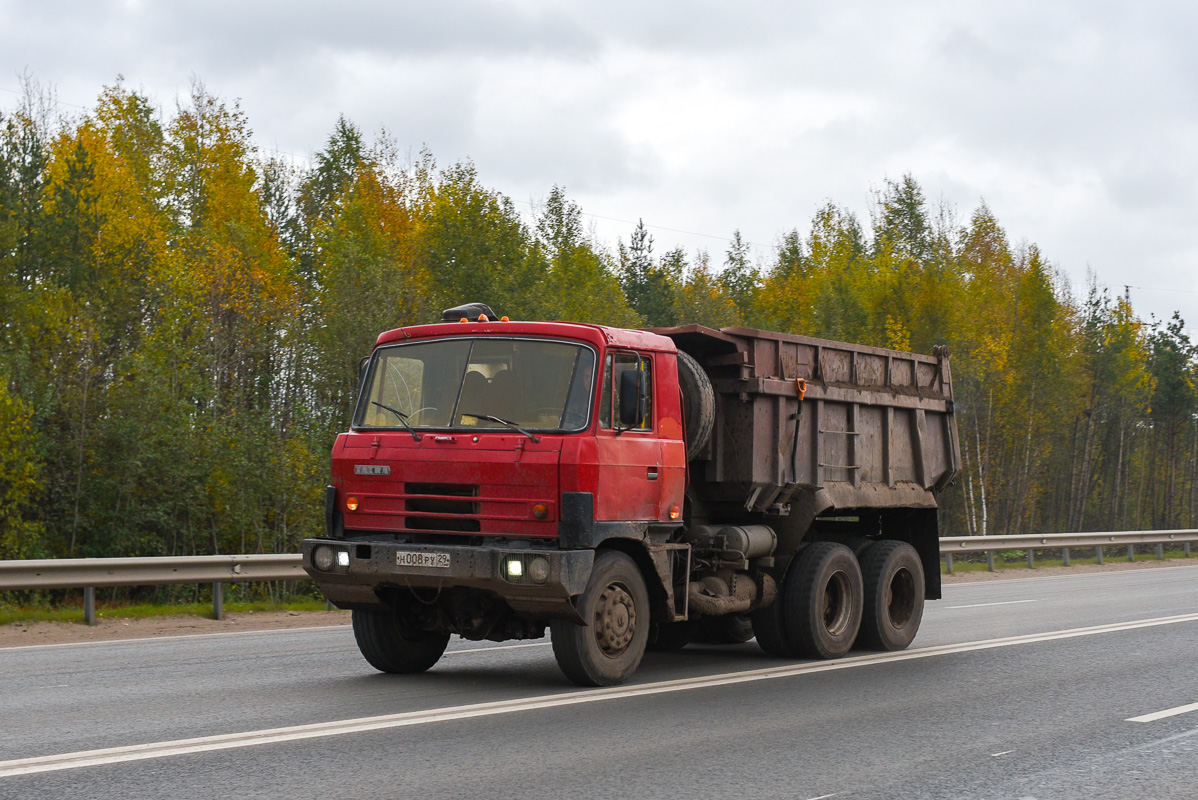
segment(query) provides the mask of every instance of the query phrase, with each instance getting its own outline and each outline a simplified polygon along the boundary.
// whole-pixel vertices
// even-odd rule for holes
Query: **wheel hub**
[[[838,571],[829,580],[822,595],[820,602],[820,611],[826,630],[832,635],[840,635],[848,628],[851,617],[851,611],[849,598],[850,590],[848,579],[844,573]]]
[[[635,635],[637,623],[635,607],[631,593],[622,584],[612,583],[600,594],[596,605],[593,624],[598,645],[604,654],[613,657],[618,656],[626,650]]]
[[[886,596],[887,610],[892,623],[897,627],[903,627],[910,621],[914,613],[916,590],[914,578],[908,570],[899,570],[894,576],[887,588]]]

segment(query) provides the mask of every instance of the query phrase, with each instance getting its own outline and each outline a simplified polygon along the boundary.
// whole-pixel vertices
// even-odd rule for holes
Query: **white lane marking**
[[[1198,728],[1193,730],[1185,731],[1179,734],[1175,734],[1156,741],[1151,741],[1137,747],[1136,750],[1149,750],[1153,748],[1172,743],[1176,741],[1187,739],[1198,735]]]
[[[269,629],[245,631],[224,631],[194,634],[181,634],[162,636],[133,637],[121,639],[99,640],[79,642],[9,646],[0,646],[0,654],[20,650],[79,647],[107,645],[142,644],[150,642],[187,639],[229,637],[272,634],[319,632],[340,629],[351,629],[349,624],[338,625]]]
[[[1028,600],[1007,601],[972,604],[967,605],[949,606],[945,607],[945,610],[974,608],[1020,604],[1039,602],[1037,599],[1026,599]]]
[[[1035,634],[847,658],[835,661],[814,662],[621,687],[583,690],[518,699],[286,727],[11,760],[0,762],[0,778],[35,773],[318,738],[605,701],[663,694],[797,676],[1020,645],[1076,638],[1188,622],[1198,622],[1198,613]]]
[[[993,753],[991,757],[999,757],[1007,755],[1016,751],[1012,750],[1009,750],[1007,751],[1002,751],[997,753]]]
[[[840,793],[827,794],[816,797],[808,798],[808,800],[828,800],[835,797],[841,796],[845,793],[842,792]]]
[[[1198,711],[1198,702],[1189,704],[1168,709],[1127,719],[1124,721],[1145,723],[1152,722],[1162,719],[1187,713]]]

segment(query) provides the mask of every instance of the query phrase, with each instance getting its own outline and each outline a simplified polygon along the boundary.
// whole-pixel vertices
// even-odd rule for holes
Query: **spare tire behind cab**
[[[677,368],[683,399],[687,448],[687,459],[692,460],[704,449],[710,438],[714,424],[715,404],[714,391],[709,377],[696,360],[688,354],[680,350],[677,353]]]

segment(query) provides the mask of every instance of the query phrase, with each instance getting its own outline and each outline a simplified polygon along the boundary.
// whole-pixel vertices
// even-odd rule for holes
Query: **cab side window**
[[[601,428],[607,429],[648,431],[652,429],[653,412],[652,405],[652,361],[649,357],[631,352],[616,352],[607,354],[604,364],[599,423]],[[630,425],[621,423],[621,376],[626,372],[638,370],[641,374],[641,396],[640,400],[643,404],[643,413],[638,415],[635,424]]]

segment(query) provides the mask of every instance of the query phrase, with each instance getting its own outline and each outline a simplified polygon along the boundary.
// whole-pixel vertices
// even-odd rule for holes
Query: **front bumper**
[[[381,608],[380,591],[391,589],[475,589],[498,595],[515,611],[523,616],[577,619],[577,614],[571,600],[585,589],[595,560],[592,550],[529,549],[492,546],[429,545],[347,541],[343,539],[308,539],[303,542],[303,566],[329,600],[340,608]],[[318,547],[330,547],[334,552],[333,565],[327,570],[317,569],[313,562],[313,551]],[[544,558],[549,567],[546,579],[539,583],[532,581],[529,567],[534,559]],[[524,568],[520,579],[508,578],[505,566],[511,558],[520,558]],[[400,562],[444,562],[446,566],[401,566]]]

